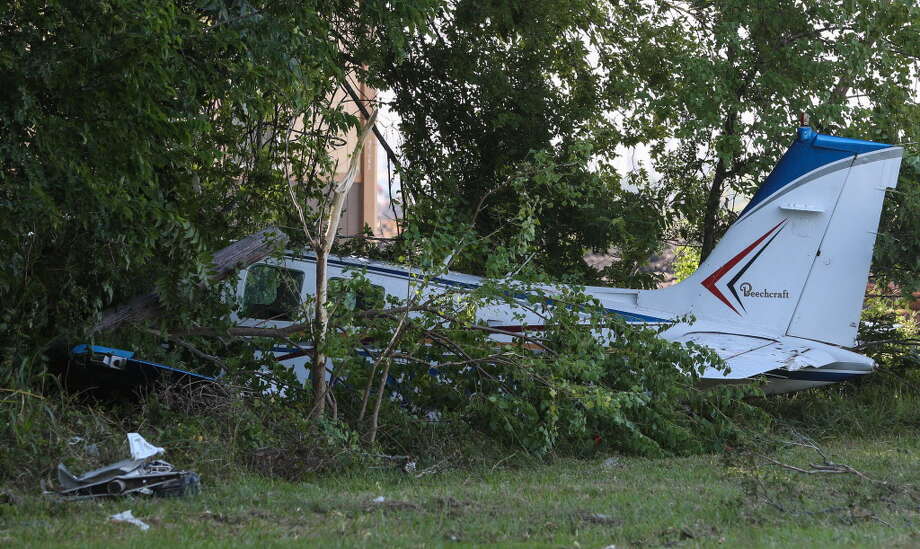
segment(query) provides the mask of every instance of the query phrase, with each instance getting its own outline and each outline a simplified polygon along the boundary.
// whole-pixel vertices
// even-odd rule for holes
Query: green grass
[[[620,457],[617,467],[605,467],[602,460],[561,460],[552,464],[476,470],[457,470],[415,478],[396,470],[372,470],[313,477],[310,482],[290,483],[250,475],[217,482],[204,477],[202,495],[186,499],[123,499],[100,502],[57,503],[36,495],[21,495],[17,504],[0,504],[0,545],[107,547],[268,546],[278,545],[447,547],[473,545],[568,547],[644,546],[757,547],[920,546],[920,494],[906,484],[920,485],[920,442],[913,434],[900,438],[827,441],[825,448],[834,462],[848,464],[874,479],[890,481],[892,488],[851,475],[808,475],[764,465],[760,458],[747,455],[652,459]],[[782,447],[770,454],[775,460],[806,467],[818,457],[806,448]],[[148,532],[107,521],[107,516],[128,509],[152,526]],[[378,495],[386,498],[382,504],[372,502]]]

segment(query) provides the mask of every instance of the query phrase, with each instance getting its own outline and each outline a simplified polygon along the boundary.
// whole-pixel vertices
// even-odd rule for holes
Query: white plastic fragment
[[[385,497],[383,496],[379,496],[371,500],[375,503],[381,503],[385,502]]]
[[[154,446],[148,442],[138,433],[127,433],[127,437],[132,458],[136,460],[146,459],[153,456],[161,453],[165,453],[165,448]]]
[[[146,523],[134,517],[131,510],[127,510],[120,513],[110,516],[108,520],[115,522],[123,522],[133,524],[139,527],[143,531],[149,530],[150,526]]]

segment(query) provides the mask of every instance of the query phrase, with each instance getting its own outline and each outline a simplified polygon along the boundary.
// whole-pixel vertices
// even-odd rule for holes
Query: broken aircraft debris
[[[128,433],[127,437],[131,451],[132,457],[78,476],[72,474],[62,462],[58,467],[58,475],[59,489],[45,494],[60,496],[67,500],[74,500],[135,494],[165,497],[177,497],[197,494],[200,490],[200,480],[197,473],[177,470],[174,466],[162,460],[150,460],[155,456],[166,452],[163,448],[153,446],[136,433]]]
[[[138,359],[133,351],[96,345],[81,344],[71,348],[66,361],[61,361],[60,368],[65,385],[72,390],[104,391],[106,395],[130,395],[128,389],[150,385],[158,381],[190,383],[217,381],[214,377],[207,376],[157,363]]]

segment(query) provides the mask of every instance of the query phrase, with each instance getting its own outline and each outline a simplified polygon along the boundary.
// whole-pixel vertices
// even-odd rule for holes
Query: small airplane
[[[751,378],[765,378],[764,391],[769,394],[796,391],[862,376],[875,370],[874,360],[851,350],[855,343],[885,191],[896,186],[903,148],[869,141],[823,135],[804,125],[798,129],[796,139],[698,270],[675,286],[654,290],[587,287],[584,292],[596,298],[610,314],[619,315],[629,323],[665,326],[659,337],[676,342],[693,342],[713,349],[731,368],[727,371],[712,366],[700,376],[706,382],[742,383]],[[315,286],[315,256],[292,254],[251,265],[240,277],[237,295],[242,296],[241,325],[280,327],[292,324],[289,308],[306,300]],[[403,266],[353,257],[332,257],[327,269],[330,279],[349,277],[349,272],[362,272],[379,293],[407,299],[420,273]],[[542,320],[531,312],[507,305],[481,308],[479,321],[508,332],[541,329]],[[308,353],[301,349],[277,347],[272,350],[277,360],[293,368],[301,382],[308,378]],[[449,272],[431,281],[435,289],[473,289],[483,283],[480,277]]]

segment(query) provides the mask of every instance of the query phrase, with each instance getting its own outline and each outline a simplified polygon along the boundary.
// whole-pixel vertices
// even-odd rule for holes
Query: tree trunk
[[[382,372],[381,375],[378,388],[378,393],[371,419],[371,423],[368,434],[368,443],[371,444],[375,443],[378,428],[379,416],[381,406],[385,393],[386,384],[390,367],[392,361],[387,358],[386,363]]]
[[[324,352],[329,321],[326,307],[328,287],[327,272],[328,253],[323,249],[316,249],[316,275],[314,325],[314,345],[311,370],[311,378],[314,402],[311,411],[311,418],[321,417],[325,411],[325,397],[326,389],[325,370],[326,356]]]
[[[724,186],[729,174],[729,165],[724,156],[719,155],[712,183],[709,189],[704,215],[702,231],[702,242],[700,262],[704,261],[714,248],[719,237],[718,230],[718,218]],[[727,115],[723,128],[722,137],[734,136],[735,131],[735,122],[737,114],[733,112]]]
[[[215,253],[212,260],[210,281],[220,281],[241,269],[268,256],[271,252],[283,248],[288,240],[287,234],[274,227],[269,227],[229,245]],[[90,330],[90,334],[109,331],[127,323],[135,323],[158,317],[164,312],[157,292],[134,297],[124,305],[105,310],[100,321]]]
[[[316,256],[316,274],[314,332],[314,348],[311,375],[314,402],[311,411],[311,418],[315,419],[324,415],[327,386],[325,375],[325,365],[326,361],[325,346],[328,334],[329,321],[327,308],[328,292],[327,270],[328,258],[337,234],[346,199],[356,177],[362,152],[367,139],[375,123],[378,111],[374,111],[359,132],[357,144],[352,154],[348,171],[342,180],[333,184],[331,191],[332,198],[327,214],[321,217],[321,222],[314,245]]]
[[[725,166],[725,162],[720,158],[717,164],[712,184],[709,190],[704,215],[702,235],[702,245],[700,258],[700,262],[704,261],[715,247],[717,236],[717,223],[724,183],[727,170]]]

